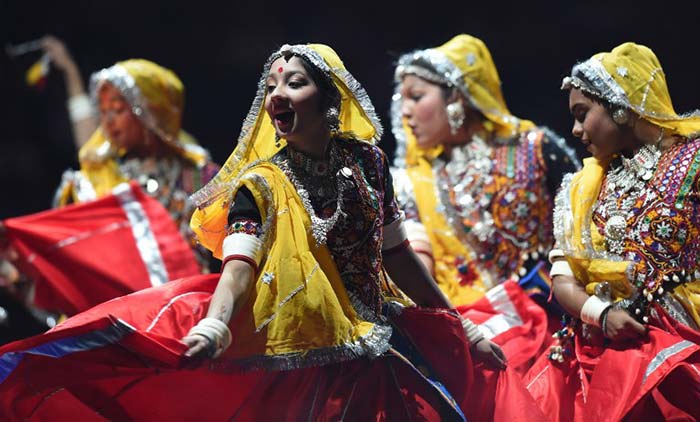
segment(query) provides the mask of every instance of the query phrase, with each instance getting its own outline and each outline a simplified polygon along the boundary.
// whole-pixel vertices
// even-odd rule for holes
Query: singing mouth
[[[293,122],[294,116],[294,112],[290,110],[285,110],[287,111],[283,111],[275,112],[274,117],[274,119],[278,126],[285,126],[289,125]]]

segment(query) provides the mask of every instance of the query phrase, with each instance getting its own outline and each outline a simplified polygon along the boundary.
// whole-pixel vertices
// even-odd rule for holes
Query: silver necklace
[[[334,212],[329,218],[325,219],[317,216],[312,204],[309,192],[305,185],[299,179],[296,173],[302,171],[290,165],[289,158],[289,154],[285,157],[278,161],[278,165],[294,186],[302,202],[302,204],[310,217],[312,224],[312,234],[316,241],[317,246],[325,245],[327,241],[327,234],[335,225],[341,217],[346,217],[346,213],[343,211],[344,191],[352,185],[352,170],[347,167],[343,167],[338,170],[336,174],[336,189],[337,193],[336,208]],[[334,141],[332,139],[330,147],[330,159],[329,168],[333,170],[340,167],[340,156]],[[296,150],[293,154],[299,154]]]
[[[475,135],[470,143],[452,149],[450,161],[446,163],[438,162],[437,169],[439,185],[439,196],[446,212],[447,219],[455,229],[460,238],[466,236],[463,223],[465,219],[476,222],[471,229],[471,235],[475,236],[482,242],[490,238],[493,233],[493,218],[487,210],[490,200],[486,195],[481,194],[483,186],[491,181],[491,172],[493,167],[492,148],[484,139]]]
[[[608,171],[603,192],[602,200],[599,210],[601,217],[605,220],[604,233],[608,251],[621,256],[624,250],[624,243],[628,219],[632,217],[632,208],[646,189],[648,181],[652,178],[661,154],[658,147],[654,145],[645,145],[631,158],[621,157],[621,163]]]

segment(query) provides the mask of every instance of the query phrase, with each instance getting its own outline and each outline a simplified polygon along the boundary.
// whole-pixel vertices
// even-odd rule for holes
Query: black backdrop
[[[572,141],[565,95],[558,90],[561,79],[575,62],[629,40],[649,45],[658,55],[665,69],[677,112],[700,107],[700,81],[698,77],[700,46],[699,23],[700,2],[555,1],[535,2],[468,1],[445,3],[422,0],[422,6],[412,6],[407,2],[297,1],[217,2],[205,0],[137,1],[58,1],[0,0],[0,46],[31,40],[50,32],[66,41],[86,80],[91,72],[125,58],[145,57],[174,70],[186,84],[187,96],[183,127],[195,135],[212,153],[215,160],[221,163],[234,147],[240,124],[250,106],[263,63],[271,51],[283,43],[324,42],[334,47],[354,75],[364,84],[388,129],[381,146],[391,155],[394,145],[388,126],[388,110],[392,89],[392,63],[401,52],[439,45],[455,34],[465,32],[482,38],[490,49],[500,73],[507,102],[513,113],[549,126]],[[65,95],[61,74],[53,71],[43,92],[30,89],[23,83],[24,73],[37,55],[12,61],[0,51],[0,219],[46,209],[64,168],[77,165],[65,105]]]

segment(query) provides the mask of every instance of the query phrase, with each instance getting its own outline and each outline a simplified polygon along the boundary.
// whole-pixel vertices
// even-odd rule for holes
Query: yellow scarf
[[[102,84],[109,83],[120,92],[144,126],[177,151],[181,156],[198,167],[203,166],[208,160],[208,152],[199,146],[193,137],[181,129],[181,117],[184,104],[184,88],[181,81],[173,72],[154,63],[143,59],[131,59],[116,64],[93,74],[91,80],[92,99],[97,102],[97,94]],[[79,158],[82,174],[91,184],[98,198],[110,193],[117,184],[128,180],[118,169],[117,158],[123,156],[126,152],[115,147],[99,127],[79,152]],[[59,205],[69,202],[79,202],[76,191],[72,188],[60,193]]]
[[[433,249],[436,281],[454,305],[469,304],[481,298],[487,289],[480,276],[470,285],[460,285],[455,262],[456,257],[464,257],[466,261],[472,261],[475,257],[472,251],[459,240],[452,227],[437,207],[438,203],[435,193],[435,182],[431,162],[443,152],[442,146],[425,149],[418,146],[414,137],[400,113],[400,94],[399,89],[404,70],[414,63],[422,61],[430,63],[440,75],[447,77],[449,83],[456,87],[470,105],[487,117],[484,125],[487,130],[499,137],[511,138],[534,128],[534,123],[514,117],[508,109],[502,94],[500,79],[489,50],[480,39],[466,34],[459,34],[441,46],[404,55],[399,60],[397,68],[397,84],[392,111],[393,132],[397,140],[397,164],[404,166],[411,180],[421,221],[427,231]]]
[[[263,108],[266,93],[264,83],[271,63],[282,55],[283,50],[302,56],[332,79],[342,98],[340,108],[340,130],[372,144],[381,134],[381,128],[367,94],[345,68],[341,60],[331,48],[323,45],[285,46],[269,58],[259,85],[258,93],[243,126],[237,146],[216,177],[192,198],[198,206],[191,220],[191,226],[201,243],[221,258],[230,203],[239,187],[245,185],[254,195],[263,220],[265,257],[247,307],[232,324],[235,340],[228,354],[236,359],[261,358],[274,362],[269,366],[280,368],[299,367],[305,356],[327,362],[382,352],[388,345],[389,328],[362,320],[352,305],[327,246],[317,247],[311,233],[311,221],[294,187],[280,170],[268,161],[284,146],[275,146],[274,128]]]
[[[618,46],[611,51],[596,54],[589,59],[574,66],[571,76],[564,80],[565,87],[570,84],[577,88],[585,90],[614,104],[631,110],[641,117],[656,125],[665,129],[667,134],[674,134],[690,138],[697,137],[700,133],[700,111],[678,115],[674,109],[667,86],[665,74],[655,54],[648,47],[628,42]],[[576,86],[582,81],[583,86]]]
[[[621,45],[608,52],[596,54],[590,59],[574,66],[571,76],[564,79],[564,88],[578,88],[604,99],[615,105],[625,107],[658,126],[668,129],[668,133],[689,137],[700,133],[700,112],[683,115],[676,115],[668,91],[663,70],[653,51],[644,46],[628,42]],[[626,274],[629,261],[613,261],[600,258],[600,252],[605,251],[605,241],[592,221],[591,217],[609,162],[590,158],[584,160],[584,168],[574,176],[569,187],[570,215],[565,215],[563,239],[558,239],[559,246],[563,248],[575,276],[586,288],[587,294],[594,294],[596,284],[605,281],[609,282],[615,302],[630,296],[634,288],[628,280]],[[677,286],[674,290],[674,295],[686,308],[697,324],[700,324],[700,282],[696,281]]]

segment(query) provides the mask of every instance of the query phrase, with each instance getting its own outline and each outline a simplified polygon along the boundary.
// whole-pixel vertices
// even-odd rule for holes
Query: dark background
[[[175,70],[188,89],[183,127],[194,134],[220,164],[233,149],[240,125],[249,108],[264,61],[274,49],[285,43],[322,42],[334,47],[356,78],[363,84],[384,120],[387,134],[381,145],[391,156],[394,146],[388,125],[389,102],[393,89],[393,63],[399,54],[415,49],[437,46],[462,31],[482,38],[490,49],[500,73],[507,103],[514,114],[551,127],[572,142],[566,95],[559,91],[560,82],[575,62],[628,40],[646,44],[656,52],[665,70],[676,109],[681,113],[700,106],[700,65],[699,2],[554,1],[544,2],[421,2],[423,6],[410,6],[406,3],[335,1],[316,2],[284,1],[275,2],[151,1],[56,1],[0,0],[0,46],[32,40],[51,33],[65,40],[86,80],[91,72],[128,58],[143,57]],[[65,104],[65,93],[61,74],[53,70],[44,91],[27,88],[23,75],[39,54],[11,60],[0,51],[0,219],[46,209],[64,168],[77,165]]]

